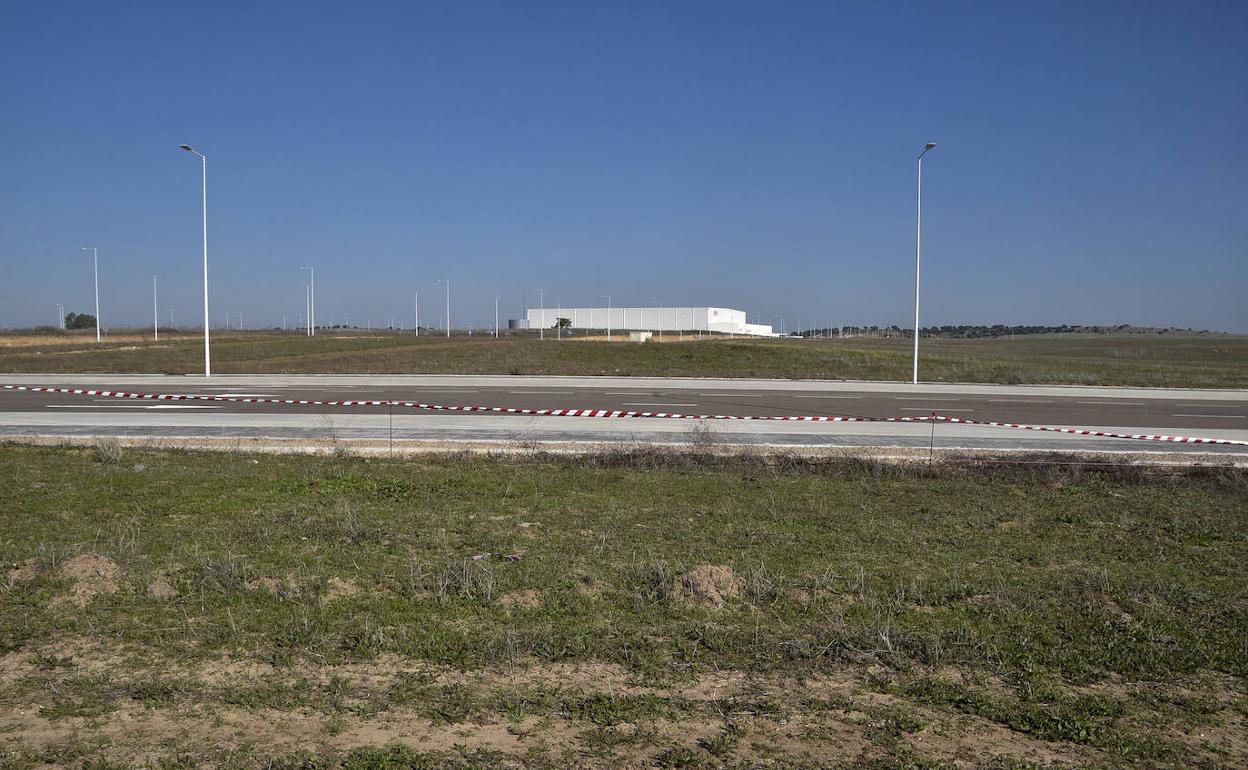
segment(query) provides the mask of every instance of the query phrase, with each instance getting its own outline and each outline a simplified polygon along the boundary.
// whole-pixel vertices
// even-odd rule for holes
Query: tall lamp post
[[[315,324],[315,278],[314,267],[305,266],[301,266],[299,270],[308,270],[310,273],[310,282],[308,292],[308,320],[309,336],[315,336],[316,325]]]
[[[933,142],[928,142],[922,152],[918,155],[917,164],[917,193],[916,216],[916,267],[915,290],[915,313],[913,347],[913,369],[912,384],[918,385],[919,341],[920,274],[921,256],[921,208],[922,162],[924,156],[937,145]]]
[[[607,316],[606,323],[607,341],[611,340],[611,295],[600,295],[601,298],[607,299]]]
[[[83,251],[89,250],[93,252],[94,288],[95,286],[95,310],[97,339],[97,343],[101,341],[101,333],[99,303],[98,276],[98,249],[95,247],[82,247]]]
[[[58,312],[58,329],[65,330],[64,313],[64,305],[57,302]]]
[[[210,357],[209,307],[208,298],[208,242],[206,194],[206,157],[187,144],[181,144],[179,148],[198,156],[201,160],[202,213],[203,241],[203,282],[204,304],[204,345],[205,377],[209,377],[211,372]]]
[[[158,275],[154,274],[152,278],[153,282],[153,308],[154,330],[154,341],[159,341],[159,324],[158,313],[157,290],[157,281]]]
[[[530,291],[535,291],[539,293],[539,312],[540,316],[539,325],[539,339],[544,339],[545,316],[544,315],[544,296],[543,289],[537,288]]]
[[[415,322],[414,326],[415,332],[415,336],[419,337],[419,297],[418,292],[414,292],[414,302]]]
[[[438,283],[444,283],[446,287],[446,336],[448,339],[451,335],[450,295],[449,292],[449,287],[450,283],[449,279],[438,279]]]

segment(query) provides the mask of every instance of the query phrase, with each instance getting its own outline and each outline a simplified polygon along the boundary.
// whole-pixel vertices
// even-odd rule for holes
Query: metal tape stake
[[[931,432],[929,444],[929,467],[933,464],[934,450],[934,437],[937,414],[933,411],[931,415]]]

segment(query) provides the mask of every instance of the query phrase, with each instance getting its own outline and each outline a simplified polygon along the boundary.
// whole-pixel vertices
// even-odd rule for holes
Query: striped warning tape
[[[934,415],[933,418],[941,422],[1038,431],[1097,437],[1140,440],[1174,443],[1248,446],[1248,441],[1239,440],[1165,435],[1159,434],[1128,434],[1105,431],[1055,426],[1045,426],[977,420],[963,418]]]
[[[1242,440],[1148,434],[1131,434],[1076,428],[987,421],[945,416],[934,413],[930,416],[873,417],[842,415],[788,415],[784,416],[693,414],[662,412],[573,408],[532,408],[473,405],[443,405],[401,400],[326,400],[228,396],[203,394],[160,394],[94,389],[15,385],[3,384],[2,389],[22,392],[82,395],[130,400],[227,402],[303,406],[352,407],[397,407],[433,411],[589,418],[647,418],[752,421],[817,422],[833,423],[852,422],[919,423],[937,422],[1017,429],[1107,438],[1139,440],[1171,443],[1248,446],[1248,441]]]
[[[2,385],[3,389],[39,393],[71,394],[134,400],[175,401],[185,400],[240,403],[345,407],[389,406],[432,411],[437,411],[593,418],[643,418],[821,422],[923,422],[933,419],[929,417],[899,417],[877,418],[872,417],[812,415],[808,416],[777,416],[694,414],[623,410],[560,408],[531,408],[470,405],[444,405],[402,400],[322,400],[227,396],[203,394],[159,394],[93,389],[33,386]]]

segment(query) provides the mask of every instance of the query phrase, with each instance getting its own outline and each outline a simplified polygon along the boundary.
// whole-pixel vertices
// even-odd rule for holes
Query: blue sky
[[[152,273],[163,273],[161,302],[181,324],[201,317],[199,161],[176,147],[186,141],[207,154],[213,323],[238,310],[250,327],[303,312],[303,263],[317,266],[318,320],[411,320],[412,292],[422,292],[422,323],[435,324],[441,312],[439,278],[450,278],[456,324],[492,324],[494,296],[501,297],[504,318],[519,314],[524,289],[543,287],[548,305],[657,304],[730,306],[773,322],[779,314],[826,323],[909,324],[913,298],[915,155],[929,139],[940,143],[924,162],[924,323],[1130,323],[1248,331],[1248,10],[1243,2],[1150,3],[520,2],[214,4],[7,2],[0,18],[0,327],[53,322],[57,302],[83,312],[92,308],[89,244],[100,248],[102,315],[107,325],[150,323]]]

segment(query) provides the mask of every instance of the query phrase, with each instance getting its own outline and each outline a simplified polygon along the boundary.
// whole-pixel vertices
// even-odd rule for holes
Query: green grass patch
[[[14,677],[0,683],[0,707],[27,710],[49,725],[88,732],[113,714],[298,715],[331,741],[355,734],[346,725],[402,719],[468,737],[461,750],[377,748],[322,753],[336,763],[473,762],[503,753],[539,768],[577,755],[680,766],[716,766],[802,754],[766,738],[782,725],[798,725],[810,751],[845,742],[848,729],[874,761],[939,762],[931,747],[969,727],[998,729],[1104,766],[1163,765],[1199,754],[1211,768],[1240,756],[1208,736],[1242,722],[1248,669],[1248,475],[1234,468],[1090,468],[1073,464],[892,466],[852,461],[629,452],[575,458],[457,455],[401,460],[129,450],[118,460],[86,450],[0,447],[0,558],[8,571],[0,591],[0,651]],[[500,723],[512,730],[481,744],[472,739]]]

